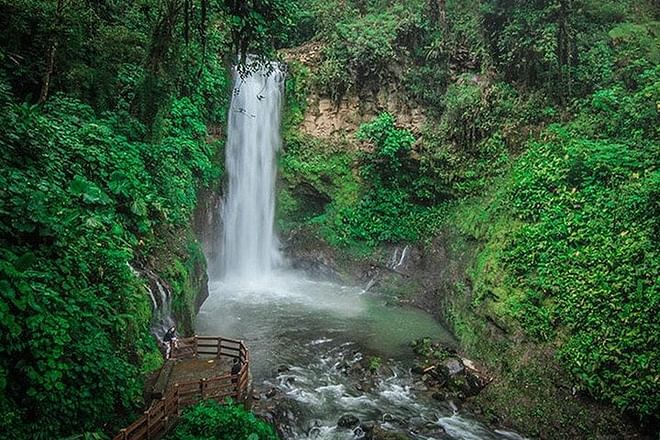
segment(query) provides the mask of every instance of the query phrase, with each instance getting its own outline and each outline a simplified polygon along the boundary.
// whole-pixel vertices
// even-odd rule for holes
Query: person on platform
[[[231,382],[235,385],[238,381],[238,377],[241,370],[241,363],[238,358],[233,358],[233,363],[231,369],[231,377],[232,375]]]
[[[176,329],[173,325],[165,334],[163,338],[163,342],[165,343],[166,347],[166,359],[170,359],[172,355],[174,348],[176,348],[177,337],[176,336]]]

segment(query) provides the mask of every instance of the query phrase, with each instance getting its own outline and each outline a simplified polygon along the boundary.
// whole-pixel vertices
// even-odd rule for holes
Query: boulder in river
[[[387,431],[382,428],[376,425],[373,429],[366,433],[365,440],[410,440],[407,436],[401,433]]]
[[[450,376],[454,376],[464,371],[465,369],[464,365],[463,364],[459,359],[451,358],[447,360],[446,360],[444,364]]]
[[[351,414],[343,414],[339,419],[337,423],[337,426],[350,429],[354,428],[360,424],[360,419],[355,416]]]

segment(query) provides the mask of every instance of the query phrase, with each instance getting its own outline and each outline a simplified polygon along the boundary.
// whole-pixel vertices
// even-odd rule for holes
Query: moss
[[[161,368],[164,362],[163,357],[160,351],[153,340],[151,340],[151,350],[145,353],[142,359],[142,364],[140,368],[140,371],[144,377],[145,376],[152,372],[157,370]]]
[[[494,380],[478,395],[469,400],[468,405],[485,416],[489,423],[512,428],[528,436],[552,439],[577,438],[626,438],[636,433],[636,428],[612,407],[597,402],[587,395],[574,392],[572,379],[555,357],[555,345],[526,339],[513,317],[502,312],[501,304],[495,299],[484,300],[483,290],[488,285],[487,278],[496,286],[501,286],[500,282],[494,282],[501,273],[496,267],[488,267],[489,256],[484,256],[483,247],[467,241],[465,236],[454,230],[443,237],[452,262],[463,260],[472,263],[461,269],[470,274],[468,285],[462,280],[454,282],[441,298],[443,315],[468,356],[484,364]]]
[[[283,132],[285,138],[299,126],[303,120],[307,104],[307,98],[310,86],[309,82],[310,72],[307,67],[294,61],[288,64],[288,71],[287,80],[285,84],[285,104],[283,122]]]
[[[197,310],[198,297],[204,288],[203,284],[206,280],[205,276],[206,262],[199,243],[190,233],[185,242],[185,251],[182,255],[173,257],[163,274],[173,292],[172,309],[175,317],[183,333],[189,335],[194,334],[194,321]]]

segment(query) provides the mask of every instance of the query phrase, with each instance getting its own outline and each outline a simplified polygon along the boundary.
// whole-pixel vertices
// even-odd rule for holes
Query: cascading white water
[[[395,309],[355,288],[310,280],[296,271],[270,271],[280,264],[279,244],[273,230],[275,203],[276,153],[280,146],[280,115],[284,76],[275,65],[273,72],[261,70],[245,78],[235,76],[235,88],[230,109],[226,165],[228,180],[227,196],[222,210],[224,226],[221,251],[223,277],[209,284],[209,295],[196,319],[196,330],[204,335],[218,334],[245,340],[252,352],[251,373],[254,381],[280,394],[280,398],[267,402],[268,412],[286,411],[286,419],[279,420],[281,429],[292,439],[339,439],[352,440],[365,437],[362,428],[346,429],[336,426],[342,414],[354,414],[368,425],[373,423],[388,430],[413,433],[420,440],[444,438],[447,431],[456,440],[495,440],[509,437],[489,433],[486,428],[437,402],[411,372],[410,340],[429,336],[450,342],[451,336],[430,316],[417,309]],[[365,378],[358,373],[347,374],[357,362],[370,355],[386,357],[392,373],[364,385]],[[410,248],[395,250],[390,266],[395,272],[406,264]]]
[[[225,279],[251,282],[267,277],[271,270],[280,261],[279,244],[273,229],[275,206],[276,153],[281,145],[280,127],[284,74],[274,62],[245,77],[234,73],[234,89],[228,120],[228,138],[226,150],[226,169],[228,176],[228,191],[223,213],[224,225],[223,250],[223,275]]]

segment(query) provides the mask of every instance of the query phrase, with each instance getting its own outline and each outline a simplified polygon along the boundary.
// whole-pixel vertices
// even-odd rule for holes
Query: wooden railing
[[[144,412],[143,416],[118,433],[113,440],[147,440],[158,439],[168,431],[174,421],[185,407],[195,404],[202,400],[213,399],[222,402],[228,397],[238,401],[244,401],[248,395],[249,377],[249,353],[242,341],[212,336],[197,336],[180,340],[178,345],[173,354],[175,358],[215,357],[226,357],[239,360],[241,367],[240,372],[235,375],[228,373],[218,376],[175,384],[169,388],[161,399],[154,401],[148,410]]]

